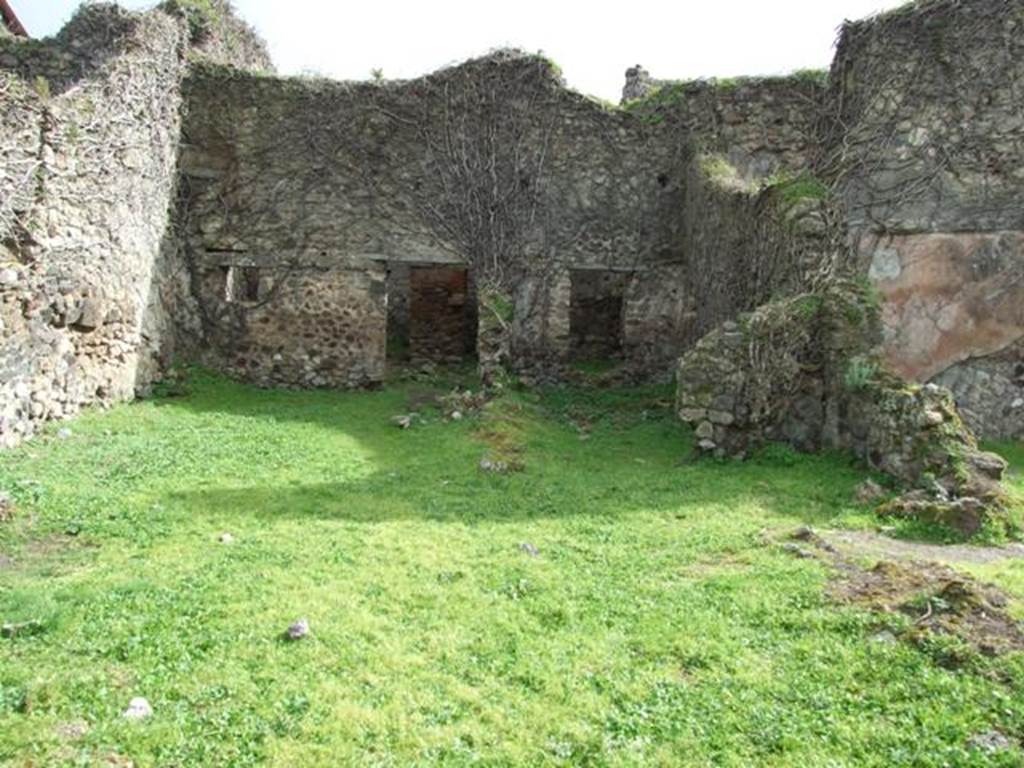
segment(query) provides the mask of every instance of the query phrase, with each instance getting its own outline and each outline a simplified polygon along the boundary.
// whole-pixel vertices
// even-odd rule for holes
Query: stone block
[[[690,423],[698,422],[708,417],[708,412],[706,409],[698,408],[681,408],[678,413],[681,420]]]
[[[726,411],[715,411],[713,410],[708,412],[708,419],[713,423],[717,425],[727,426],[732,425],[735,421],[735,417],[733,413]]]
[[[102,300],[94,298],[86,298],[79,304],[77,312],[77,318],[70,323],[77,330],[88,331],[92,331],[100,327],[103,323],[106,312],[105,304]]]

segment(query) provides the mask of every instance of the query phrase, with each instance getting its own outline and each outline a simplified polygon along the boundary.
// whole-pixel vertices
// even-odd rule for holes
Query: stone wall
[[[32,433],[42,421],[70,416],[84,406],[128,399],[149,385],[175,347],[178,331],[187,328],[178,316],[188,277],[167,225],[176,183],[175,167],[180,139],[180,86],[188,44],[184,22],[161,12],[134,15],[112,5],[96,4],[83,7],[57,37],[46,41],[0,40],[0,114],[5,136],[0,155],[0,320],[3,334],[0,355],[0,444],[9,445]]]
[[[0,290],[4,332],[0,440],[7,445],[32,432],[41,421],[72,415],[83,405],[128,399],[153,376],[168,329],[168,313],[156,286],[170,280],[174,268],[167,261],[167,212],[172,198],[178,137],[178,85],[183,32],[178,24],[163,14],[132,16],[108,6],[84,8],[56,40],[41,42],[4,41],[0,54],[3,84],[5,121],[17,121],[16,144],[4,157],[4,176],[16,184],[3,220],[4,285]]]
[[[1020,439],[1024,434],[1024,342],[1019,342],[981,360],[968,360],[949,367],[935,379],[935,383],[947,388],[952,392],[964,418],[978,434],[989,438]]]
[[[1024,80],[1024,3],[1019,0],[932,0],[844,26],[833,71],[829,107],[831,126],[821,172],[835,179],[846,207],[860,270],[871,275],[883,295],[888,360],[895,369],[917,381],[941,380],[956,383],[958,397],[973,425],[989,436],[1022,437],[1021,419],[1012,417],[1012,403],[1024,396],[1024,389],[1001,371],[1024,361],[1018,354],[1024,333],[1024,183],[1024,116],[1021,85]],[[992,371],[1003,386],[997,396],[977,387]]]
[[[518,370],[554,377],[568,358],[569,303],[560,299],[570,268],[647,270],[680,260],[683,171],[692,152],[678,132],[607,107],[565,89],[546,59],[504,50],[414,81],[390,83],[344,83],[298,78],[248,77],[214,67],[197,70],[189,79],[183,170],[186,193],[182,210],[190,260],[210,263],[242,257],[267,264],[354,268],[365,261],[463,267],[486,289],[507,292],[517,317],[509,326],[511,358]],[[645,310],[631,315],[634,335],[650,317],[653,334],[679,313],[650,307],[659,293],[644,294]],[[659,345],[665,376],[682,348],[680,333]],[[666,349],[674,338],[681,341],[670,356]],[[216,322],[216,313],[203,312],[204,321]],[[231,331],[207,327],[207,336]]]
[[[292,267],[256,266],[245,260],[228,267],[220,260],[197,268],[194,275],[203,286],[203,310],[208,347],[198,355],[214,360],[228,374],[265,386],[280,385],[304,388],[333,387],[361,387],[379,383],[384,376],[386,323],[386,270],[382,264],[366,264],[355,270],[338,267]],[[250,270],[250,292],[228,291],[236,270]]]

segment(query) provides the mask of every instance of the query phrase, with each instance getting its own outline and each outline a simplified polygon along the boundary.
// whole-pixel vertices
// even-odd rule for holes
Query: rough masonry
[[[150,385],[174,354],[179,336],[178,306],[188,294],[188,272],[177,259],[176,235],[169,224],[177,188],[177,160],[180,143],[181,83],[191,59],[215,56],[203,46],[220,45],[172,8],[136,15],[113,6],[84,6],[56,38],[40,42],[15,38],[0,40],[0,170],[0,445],[9,445],[32,433],[41,422],[71,416],[84,406],[127,400]],[[270,66],[254,35],[236,21],[227,21],[238,49],[246,54],[238,63]]]

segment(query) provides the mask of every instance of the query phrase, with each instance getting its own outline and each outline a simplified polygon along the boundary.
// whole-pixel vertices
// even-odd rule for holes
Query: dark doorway
[[[410,275],[411,269],[408,264],[392,263],[388,268],[386,289],[388,306],[387,325],[387,359],[393,361],[408,361],[409,351],[410,297]]]
[[[570,322],[570,352],[573,359],[580,361],[615,359],[622,354],[624,331],[624,299],[629,280],[629,273],[604,270],[574,270],[571,275]]]
[[[389,358],[395,361],[406,360],[414,363],[431,362],[442,364],[459,363],[475,355],[477,317],[475,292],[469,271],[464,268],[445,266],[418,266],[396,265],[389,272],[389,326],[388,330]]]

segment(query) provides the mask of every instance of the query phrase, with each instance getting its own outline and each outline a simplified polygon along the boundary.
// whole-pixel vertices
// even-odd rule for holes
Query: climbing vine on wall
[[[501,285],[511,265],[521,265],[531,240],[543,220],[540,212],[557,112],[547,109],[552,75],[549,63],[539,57],[511,70],[491,57],[443,76],[426,80],[418,87],[418,102],[407,102],[404,109],[389,116],[414,127],[423,147],[415,199],[419,213],[441,240],[450,243],[474,268],[481,285]]]
[[[189,193],[185,201],[191,259],[213,263],[245,263],[275,271],[291,262],[298,269],[365,264],[366,260],[464,264],[472,270],[479,297],[498,297],[496,309],[513,304],[513,293],[528,284],[535,287],[527,314],[543,317],[555,275],[575,263],[641,266],[678,257],[678,208],[683,149],[648,126],[564,89],[549,61],[537,55],[499,51],[414,81],[341,83],[312,78],[258,79],[211,67],[196,68],[187,85],[191,109],[185,124],[194,150],[184,164]],[[244,326],[246,306],[231,308]],[[515,313],[521,321],[525,303],[517,300]]]

